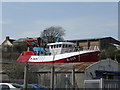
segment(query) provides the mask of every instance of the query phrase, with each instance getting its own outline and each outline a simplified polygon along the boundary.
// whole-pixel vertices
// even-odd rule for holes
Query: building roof
[[[13,45],[13,43],[15,40],[14,39],[10,39],[9,35],[8,37],[7,35],[6,38],[3,42],[2,45]]]
[[[91,65],[97,62],[81,62],[79,63],[55,63],[54,65],[56,73],[57,72],[71,72],[72,69],[75,68],[75,72],[79,72],[77,73],[81,72],[80,73],[82,72],[83,73],[86,68]],[[51,68],[53,64],[29,64],[29,66],[32,72],[39,73],[45,73],[43,72],[47,73],[51,72]],[[9,66],[11,66],[16,63],[9,63],[8,62],[6,63],[2,63],[3,68],[5,68]],[[17,63],[18,64],[25,66],[24,65],[23,63]],[[3,70],[4,72],[4,69]]]
[[[5,40],[2,44],[3,45],[13,45],[13,42],[16,40],[10,39],[9,40]]]
[[[79,43],[82,42],[94,41],[98,41],[101,40],[99,41],[103,40],[109,40],[109,43],[111,43],[115,44],[120,45],[120,41],[115,39],[111,37],[105,37],[101,38],[94,38],[86,39],[82,39],[70,40],[66,40],[69,42]],[[107,41],[105,41],[105,42],[106,42]]]
[[[9,39],[9,40],[13,45],[13,42],[16,40],[12,39]]]
[[[80,62],[78,63],[61,63],[57,64],[56,62],[54,65],[56,73],[57,72],[71,72],[71,71],[74,67],[75,71],[76,72],[84,72],[85,69],[89,66],[97,62]],[[51,70],[52,64],[37,64],[39,65],[34,65],[30,68],[34,68],[32,69],[36,71],[33,72],[50,72]],[[36,68],[36,69],[35,70],[35,68]]]
[[[67,41],[88,41],[89,40],[89,41],[96,41],[96,40],[107,39],[109,38],[109,39],[113,39],[116,40],[116,39],[112,38],[112,37],[102,37],[102,38],[88,38],[88,39],[76,39],[76,40],[67,40]],[[117,40],[118,41],[118,40]]]

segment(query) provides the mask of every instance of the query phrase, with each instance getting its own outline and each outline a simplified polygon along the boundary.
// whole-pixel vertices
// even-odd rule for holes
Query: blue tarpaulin
[[[38,51],[45,52],[45,50],[43,48],[39,47],[35,47],[34,46],[33,51]]]
[[[35,42],[31,42],[31,45],[35,45],[36,43]]]

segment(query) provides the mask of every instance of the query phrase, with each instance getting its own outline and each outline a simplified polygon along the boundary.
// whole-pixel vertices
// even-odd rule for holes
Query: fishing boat
[[[84,62],[95,62],[99,60],[99,58],[100,50],[83,50],[81,51],[80,49],[76,48],[76,44],[75,43],[67,42],[54,42],[56,43],[51,43],[47,44],[47,48],[45,51],[45,48],[42,48],[38,46],[33,48],[33,51],[23,51],[20,55],[17,60],[18,62],[31,63],[69,63]]]

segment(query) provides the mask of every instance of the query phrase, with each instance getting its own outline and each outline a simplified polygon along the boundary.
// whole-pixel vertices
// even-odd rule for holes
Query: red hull
[[[28,62],[28,60],[31,59],[29,58],[35,54],[31,52],[28,53],[26,52],[21,53],[21,54],[17,60],[18,62],[29,63],[68,63],[81,62],[95,62],[99,61],[99,55],[100,51],[98,51],[94,52],[86,53],[74,56],[61,59],[53,61],[45,62]],[[25,55],[22,54],[25,53]]]

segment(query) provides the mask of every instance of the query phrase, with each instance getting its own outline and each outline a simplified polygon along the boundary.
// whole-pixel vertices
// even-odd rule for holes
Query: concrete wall
[[[84,73],[76,73],[75,76],[75,81],[76,79],[75,83],[76,83],[78,88],[84,88]]]

